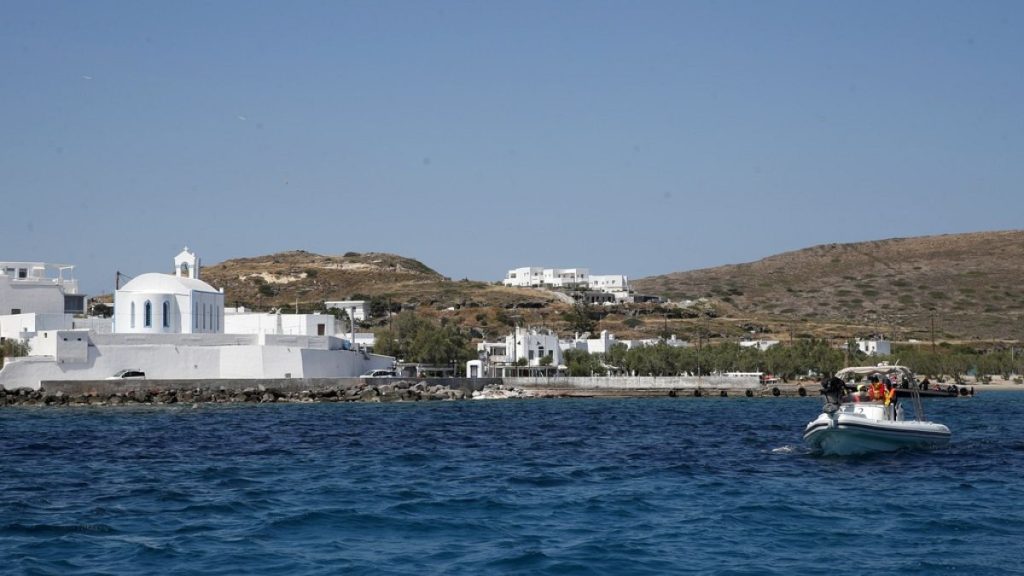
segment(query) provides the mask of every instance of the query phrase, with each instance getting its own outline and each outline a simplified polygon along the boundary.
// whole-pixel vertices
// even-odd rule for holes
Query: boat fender
[[[798,395],[802,397],[805,397],[807,394],[806,389],[802,386],[798,388]]]
[[[745,392],[746,397],[753,397],[753,391],[749,389],[748,388]]]
[[[727,397],[728,395],[727,391],[726,390],[722,390],[721,392],[720,390],[720,397]]]
[[[776,397],[780,396],[781,392],[779,388],[777,387],[773,387],[772,390],[772,395]]]

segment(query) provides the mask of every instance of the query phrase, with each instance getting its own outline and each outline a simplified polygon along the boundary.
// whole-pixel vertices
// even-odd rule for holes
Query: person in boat
[[[884,397],[884,387],[878,374],[872,374],[869,378],[869,398],[873,401],[881,401]]]
[[[864,402],[870,400],[870,394],[868,390],[868,386],[863,383],[859,384],[858,383],[855,393],[851,395],[854,402]]]
[[[841,379],[833,375],[831,376],[826,376],[820,383],[822,389],[821,394],[834,398],[837,403],[844,401],[844,397],[846,390],[846,383]]]
[[[896,388],[888,378],[885,378],[884,384],[885,388],[884,395],[884,401],[885,411],[888,417],[893,420],[897,420]]]

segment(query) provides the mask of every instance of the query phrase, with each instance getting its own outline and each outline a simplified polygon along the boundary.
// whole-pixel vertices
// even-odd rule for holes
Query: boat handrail
[[[915,414],[915,420],[920,422],[925,421],[925,417],[919,389],[918,385],[911,385],[911,396]]]

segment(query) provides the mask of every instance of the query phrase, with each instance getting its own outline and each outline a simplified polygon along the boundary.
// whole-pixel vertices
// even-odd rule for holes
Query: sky
[[[111,293],[116,273],[170,272],[173,257],[187,244],[209,265],[228,259],[299,249],[324,254],[379,251],[415,258],[452,279],[500,280],[508,269],[524,266],[578,267],[632,278],[744,262],[819,244],[1021,228],[1024,207],[1024,2],[862,1],[438,1],[0,1],[0,260],[69,263],[88,294]]]

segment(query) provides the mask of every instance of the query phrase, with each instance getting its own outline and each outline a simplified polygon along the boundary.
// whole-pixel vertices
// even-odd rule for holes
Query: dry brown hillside
[[[391,298],[397,303],[443,308],[454,306],[502,306],[515,303],[545,304],[554,299],[551,295],[531,290],[513,289],[482,282],[450,280],[417,260],[386,253],[347,253],[342,256],[326,256],[299,250],[255,257],[232,259],[203,269],[203,280],[218,288],[224,288],[226,304],[230,306],[241,305],[258,309],[293,306],[298,302],[303,309],[315,309],[322,301],[375,296]]]
[[[903,338],[928,338],[933,324],[940,335],[953,338],[1022,339],[1024,330],[1024,231],[1006,231],[894,239],[850,244],[828,244],[772,256],[756,262],[654,276],[633,282],[642,293],[659,294],[676,300],[709,297],[731,304],[737,316],[781,322],[877,327],[880,332]]]

